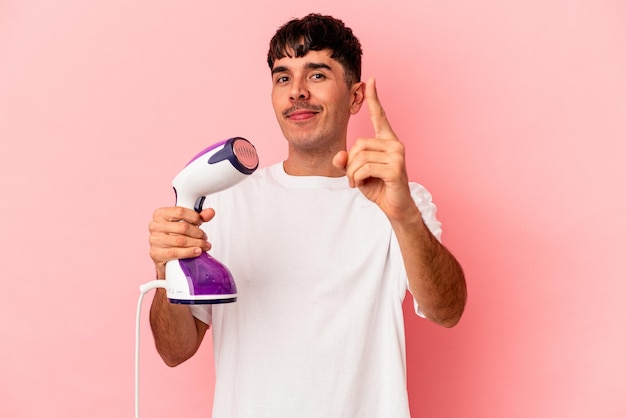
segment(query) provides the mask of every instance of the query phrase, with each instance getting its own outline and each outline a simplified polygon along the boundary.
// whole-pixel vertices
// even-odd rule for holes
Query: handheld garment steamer
[[[195,156],[174,179],[172,183],[176,196],[176,205],[192,209],[200,212],[206,196],[233,186],[251,174],[258,168],[259,160],[254,146],[247,139],[236,137],[210,146]],[[207,253],[203,252],[199,257],[167,261],[166,266],[166,278],[165,283],[168,300],[172,303],[185,304],[212,304],[234,302],[238,296],[234,279],[228,268]]]
[[[166,263],[166,280],[153,280],[139,286],[140,294],[137,307],[136,320],[135,369],[135,417],[139,418],[139,351],[141,307],[144,295],[149,291],[156,288],[165,288],[169,302],[183,304],[211,304],[233,302],[237,299],[237,290],[234,280],[229,270],[221,263],[203,251],[200,256],[188,259],[173,260]],[[259,161],[255,148],[247,139],[236,137],[210,146],[195,156],[174,179],[172,183],[176,196],[176,205],[192,209],[200,212],[206,196],[233,186],[255,171],[258,167]]]

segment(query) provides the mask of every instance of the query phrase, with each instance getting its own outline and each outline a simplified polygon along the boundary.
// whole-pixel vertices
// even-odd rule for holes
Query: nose
[[[297,80],[299,81],[294,80],[291,85],[290,98],[292,101],[305,100],[309,99],[309,92],[304,82]]]

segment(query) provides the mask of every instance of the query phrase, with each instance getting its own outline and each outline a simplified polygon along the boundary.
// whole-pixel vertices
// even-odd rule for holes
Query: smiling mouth
[[[306,119],[311,117],[318,113],[322,110],[320,106],[310,105],[304,105],[300,104],[291,107],[283,112],[283,117],[296,120]]]

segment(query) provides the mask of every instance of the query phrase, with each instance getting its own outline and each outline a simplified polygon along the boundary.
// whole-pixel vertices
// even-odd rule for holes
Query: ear
[[[352,100],[350,107],[350,112],[353,116],[358,113],[364,101],[365,97],[365,82],[357,82],[352,85],[350,89],[351,96]]]

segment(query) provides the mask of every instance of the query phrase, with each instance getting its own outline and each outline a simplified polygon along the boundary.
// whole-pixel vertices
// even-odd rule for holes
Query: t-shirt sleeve
[[[211,305],[189,305],[191,312],[194,317],[207,324],[207,325],[211,325],[212,319],[212,312]]]
[[[442,231],[441,224],[436,217],[437,208],[432,200],[432,196],[424,186],[416,183],[410,183],[410,188],[411,194],[422,215],[423,220],[430,231],[437,240],[441,242]]]

